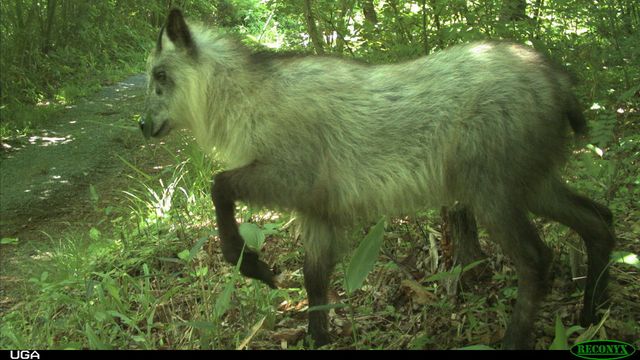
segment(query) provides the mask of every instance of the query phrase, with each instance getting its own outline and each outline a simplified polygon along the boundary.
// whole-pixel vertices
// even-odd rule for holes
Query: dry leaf
[[[436,297],[424,287],[415,281],[410,279],[406,279],[401,282],[401,287],[410,294],[411,299],[416,303],[422,305],[433,303]]]

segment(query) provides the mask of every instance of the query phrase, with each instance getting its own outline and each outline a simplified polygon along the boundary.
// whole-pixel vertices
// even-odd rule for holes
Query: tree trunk
[[[533,21],[534,25],[534,30],[535,38],[539,38],[540,20],[540,16],[541,10],[544,5],[544,0],[536,0],[534,7]]]
[[[373,0],[365,0],[362,4],[362,9],[365,20],[367,22],[373,27],[378,24],[377,14],[376,13],[375,8],[373,4]]]
[[[458,3],[456,7],[458,14],[462,16],[466,20],[466,24],[470,26],[475,26],[476,21],[469,8],[466,1],[461,1],[463,2]]]
[[[364,0],[362,3],[362,13],[365,19],[364,23],[363,36],[368,42],[373,43],[377,37],[378,31],[377,25],[378,21],[376,11],[372,0]]]
[[[21,1],[20,6],[20,10],[22,14],[26,13],[26,18],[22,15],[22,26],[15,29],[16,44],[16,53],[19,59],[17,63],[24,67],[30,66],[27,61],[34,58],[30,56],[32,50],[36,47],[36,52],[39,44],[37,39],[33,39],[36,35],[36,26],[34,23],[36,19],[38,11],[38,0],[33,0],[31,6],[25,11],[22,5],[24,5]]]
[[[336,40],[336,51],[341,54],[345,48],[346,42],[344,38],[344,34],[347,33],[348,13],[352,5],[348,0],[340,0],[339,4],[340,6],[340,11],[337,15],[336,24],[334,31],[335,31],[337,35]]]
[[[436,29],[436,39],[438,43],[438,45],[441,49],[444,48],[444,43],[441,34],[441,24],[439,14],[440,16],[440,12],[438,4],[438,0],[431,0],[430,3],[433,12],[433,16],[434,22]]]
[[[321,37],[317,28],[314,16],[313,16],[311,0],[305,0],[303,5],[305,18],[307,23],[307,30],[317,54],[324,54],[323,41]]]
[[[22,4],[23,6],[22,0],[16,0],[15,7],[15,17],[16,21],[15,23],[17,28],[20,29],[24,26],[23,9]]]
[[[411,32],[406,31],[402,17],[402,15],[398,8],[398,0],[390,0],[389,5],[392,9],[394,13],[395,19],[396,17],[397,31],[401,37],[401,43],[407,44],[413,41]]]
[[[427,13],[426,0],[422,0],[421,2],[422,8],[422,37],[423,37],[422,41],[423,43],[424,55],[428,55],[430,51],[429,47],[427,29]]]
[[[526,18],[526,0],[504,0],[502,4],[502,8],[500,14],[500,18],[502,22],[517,21],[522,20]]]
[[[51,47],[51,37],[53,29],[54,20],[56,7],[58,2],[55,0],[47,0],[47,15],[46,22],[43,35],[42,50],[43,53],[46,54],[50,51]]]

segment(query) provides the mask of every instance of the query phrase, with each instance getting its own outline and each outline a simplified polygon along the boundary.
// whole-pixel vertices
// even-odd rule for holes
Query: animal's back
[[[534,51],[522,46],[506,43],[478,43],[459,46],[412,61],[398,64],[374,66],[336,59],[311,57],[288,61],[277,76],[277,83],[287,85],[273,90],[273,95],[288,100],[277,102],[271,117],[278,125],[263,133],[280,138],[270,155],[284,159],[298,158],[302,168],[313,169],[312,191],[326,198],[327,213],[349,213],[366,217],[370,214],[403,212],[428,205],[446,204],[458,200],[472,203],[486,199],[491,187],[497,197],[511,195],[499,191],[535,187],[561,161],[568,123],[562,110],[569,93],[569,82],[565,75],[553,69]]]

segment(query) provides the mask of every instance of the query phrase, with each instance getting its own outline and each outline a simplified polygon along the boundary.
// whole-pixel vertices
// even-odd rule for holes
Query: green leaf
[[[2,245],[9,244],[17,244],[19,240],[17,239],[19,238],[4,238],[0,239],[0,244],[4,244]]]
[[[99,196],[95,188],[91,183],[89,188],[90,192],[90,198],[93,203],[95,203],[99,200]]]
[[[640,91],[640,85],[635,85],[637,86],[633,86],[626,91],[622,94],[620,95],[619,100],[623,101],[632,99],[635,95],[636,93]]]
[[[121,304],[121,298],[119,290],[114,284],[110,283],[107,283],[103,285],[107,291],[111,296],[111,297],[117,301],[117,303]]]
[[[208,271],[208,267],[206,266],[202,267],[200,267],[196,270],[195,275],[197,277],[203,277],[207,275]]]
[[[178,325],[181,325],[190,326],[198,329],[213,330],[217,328],[216,324],[212,322],[198,321],[191,321],[193,322],[188,322],[180,324]]]
[[[101,342],[89,324],[85,324],[85,334],[88,340],[90,350],[91,349],[104,350],[108,350],[112,347],[108,344]]]
[[[555,337],[552,343],[549,348],[549,350],[568,350],[569,348],[566,331],[559,316],[556,316],[555,329]]]
[[[147,264],[145,263],[143,263],[143,272],[145,276],[145,277],[148,281],[148,278],[150,274],[149,268]]]
[[[108,319],[108,315],[105,312],[101,311],[96,311],[93,315],[95,319],[99,322],[102,322]]]
[[[93,227],[92,227],[89,232],[89,235],[92,240],[97,240],[100,238],[101,234],[101,232],[97,229]]]
[[[217,296],[214,308],[214,315],[215,319],[220,319],[223,314],[228,310],[230,304],[231,296],[235,287],[237,277],[235,272],[228,279],[222,292]]]
[[[136,342],[141,343],[147,343],[147,339],[143,336],[139,335],[135,335],[131,338]]]
[[[373,268],[377,260],[384,236],[384,219],[381,219],[369,232],[365,238],[361,242],[356,250],[352,259],[349,264],[346,274],[346,287],[348,292],[351,293],[361,287],[368,274]]]
[[[136,324],[132,319],[125,315],[119,312],[114,310],[107,311],[107,313],[114,317],[119,318],[126,324],[133,328],[139,332],[140,330]]]
[[[461,266],[457,264],[454,268],[449,271],[445,271],[436,273],[430,276],[424,280],[426,282],[439,281],[444,279],[455,278],[460,276],[463,271]],[[478,264],[482,262],[483,260],[472,263],[472,264],[468,265],[468,266],[475,265],[471,267],[471,268]]]
[[[188,250],[184,250],[177,254],[178,258],[184,261],[189,261],[190,259],[190,251]]]
[[[248,247],[259,252],[265,240],[265,236],[263,232],[256,224],[250,223],[242,223],[239,227],[239,232]]]
[[[621,263],[629,265],[638,269],[640,269],[640,261],[637,254],[625,251],[614,251],[611,255],[612,260],[617,263]]]
[[[180,259],[172,258],[162,257],[158,257],[158,259],[159,261],[175,263],[182,264],[182,261],[178,260]],[[182,251],[184,252],[188,251],[186,250]],[[182,253],[181,251],[180,255]],[[180,256],[179,254],[178,256]]]
[[[263,230],[262,231],[265,236],[270,235],[276,235],[280,233],[280,230],[283,224],[282,222],[280,223],[267,223],[262,225]]]
[[[467,265],[462,269],[462,273],[464,273],[478,266],[483,263],[488,261],[488,259],[482,259],[473,262]]]
[[[203,237],[199,238],[189,252],[189,260],[193,259],[197,253],[203,246],[208,240],[209,239],[208,235]]]

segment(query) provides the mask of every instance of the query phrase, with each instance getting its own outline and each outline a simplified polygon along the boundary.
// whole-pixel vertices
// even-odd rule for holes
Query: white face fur
[[[196,51],[195,42],[187,25],[179,12],[172,12],[167,20],[167,24],[161,31],[155,49],[149,57],[148,62],[148,82],[147,101],[145,114],[140,123],[141,128],[145,137],[161,137],[167,135],[173,128],[182,127],[171,114],[186,113],[183,109],[179,109],[177,105],[187,103],[181,97],[187,96],[184,90],[179,92],[179,84],[176,82],[178,78],[187,79],[182,72],[178,76],[177,69],[188,70],[195,56]]]

